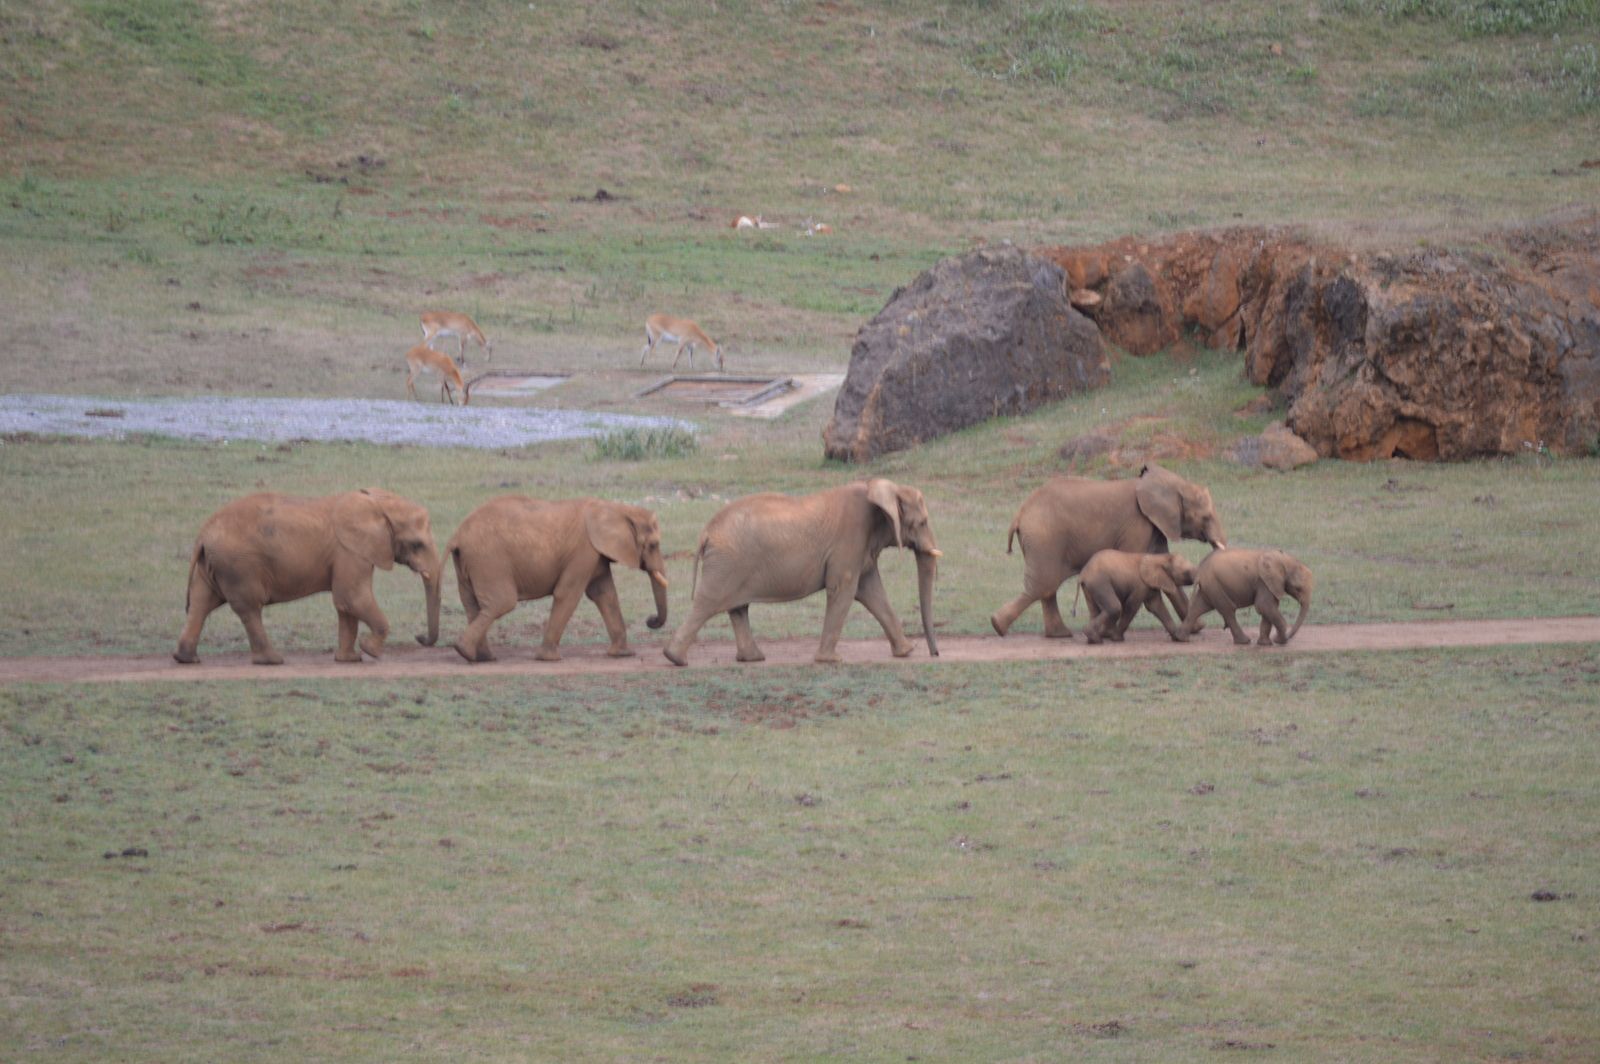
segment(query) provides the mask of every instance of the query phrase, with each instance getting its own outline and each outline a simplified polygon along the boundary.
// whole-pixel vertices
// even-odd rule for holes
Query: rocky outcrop
[[[882,311],[858,331],[847,375],[822,438],[830,458],[859,462],[925,441],[996,416],[1018,414],[1078,392],[1106,384],[1110,368],[1098,328],[1071,305],[1063,269],[1014,247],[986,248],[941,262],[893,295]]]
[[[1279,389],[1288,403],[1287,426],[1324,456],[1361,460],[1399,456],[1427,460],[1516,453],[1539,443],[1559,452],[1584,453],[1600,439],[1600,216],[1531,227],[1494,239],[1486,251],[1421,250],[1386,254],[1337,248],[1290,230],[1242,229],[1177,236],[1158,242],[1120,241],[1094,247],[1039,249],[1066,272],[1069,289],[1100,294],[1099,304],[1082,303],[1104,333],[1133,354],[1151,353],[1192,328],[1208,346],[1244,350],[1246,372],[1254,383]]]

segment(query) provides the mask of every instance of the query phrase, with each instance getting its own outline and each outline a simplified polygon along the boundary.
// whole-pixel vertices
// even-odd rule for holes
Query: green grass
[[[593,456],[598,460],[627,461],[637,462],[652,458],[674,459],[692,455],[699,449],[694,433],[678,427],[658,430],[627,429],[611,432],[592,440]]]
[[[695,671],[640,678],[76,687],[0,688],[0,1042],[8,1053],[80,1059],[1174,1060],[1241,1051],[1284,1059],[1595,1059],[1600,1049],[1594,1008],[1596,652],[1567,648],[1042,666]],[[629,398],[662,370],[638,365],[642,318],[659,310],[693,317],[723,345],[731,373],[838,370],[862,321],[936,259],[982,242],[1071,243],[1192,226],[1301,223],[1342,242],[1481,246],[1483,230],[1596,201],[1600,34],[1593,0],[1339,0],[1315,5],[939,0],[524,4],[43,0],[0,4],[0,299],[12,356],[0,360],[0,389],[105,395],[214,394],[398,397],[420,310],[466,310],[496,342],[495,367],[573,374],[533,404],[685,415],[667,400]],[[812,491],[873,473],[922,487],[943,552],[936,614],[947,632],[977,633],[1021,582],[1003,530],[1070,438],[1106,431],[1120,449],[1075,471],[1126,476],[1152,458],[1212,487],[1232,543],[1290,548],[1318,574],[1315,622],[1593,613],[1600,582],[1592,497],[1599,459],[1316,466],[1288,475],[1241,469],[1218,456],[1271,418],[1233,413],[1255,396],[1234,356],[1186,349],[1117,364],[1112,388],[850,469],[821,460],[825,399],[764,424],[696,410],[698,450],[622,461],[581,442],[489,453],[338,445],[0,439],[0,654],[168,653],[177,638],[191,537],[209,511],[251,489],[315,494],[380,483],[428,505],[441,544],[471,508],[499,493],[622,498],[659,511],[681,612],[696,535],[724,501],[752,491]],[[267,612],[283,650],[331,652],[333,612],[323,596]],[[416,578],[389,572],[376,585],[399,638],[423,622]],[[817,635],[821,602],[756,607],[757,636]],[[649,585],[622,573],[623,608],[648,654]],[[528,646],[548,607],[535,603],[498,622],[498,640]],[[202,656],[245,649],[239,624],[222,610],[202,637]],[[914,617],[911,562],[891,551],[884,572],[902,617]],[[566,640],[601,641],[599,617],[581,607]],[[785,223],[756,235],[726,228],[742,212]],[[465,621],[446,578],[444,638]],[[880,638],[859,609],[846,635]]]
[[[10,688],[0,692],[6,954],[7,1042],[15,1052],[129,1060],[393,1059],[400,1055],[520,1060],[1176,1060],[1254,1046],[1282,1059],[1578,1060],[1600,1053],[1594,974],[1599,657],[1578,648],[1213,661],[1006,667],[786,670],[589,681]]]
[[[1600,591],[1600,550],[1591,534],[1596,459],[1535,457],[1447,465],[1319,463],[1290,475],[1242,468],[1219,457],[1237,437],[1260,430],[1272,414],[1241,417],[1232,412],[1259,393],[1240,377],[1236,355],[1187,351],[1145,359],[1118,359],[1113,387],[1021,418],[997,421],[858,468],[824,462],[817,441],[828,403],[802,405],[774,425],[707,414],[694,452],[599,455],[592,441],[488,452],[325,444],[193,444],[155,438],[119,442],[9,440],[0,445],[0,489],[12,506],[0,529],[0,583],[15,590],[11,624],[0,630],[0,654],[169,651],[180,627],[189,554],[195,530],[216,506],[250,489],[319,494],[367,484],[387,487],[427,505],[441,546],[468,511],[496,494],[515,492],[550,498],[597,494],[647,506],[660,514],[678,616],[686,608],[693,548],[706,521],[728,500],[756,491],[812,492],[866,475],[882,475],[923,489],[943,551],[936,614],[949,633],[986,633],[990,613],[1020,588],[1021,556],[1005,554],[1005,530],[1025,495],[1054,472],[1129,477],[1147,460],[1159,461],[1211,488],[1232,545],[1284,547],[1309,564],[1319,577],[1313,623],[1418,619],[1465,617],[1589,614]],[[266,621],[284,650],[321,650],[332,645],[334,620],[325,596],[270,609]],[[422,629],[422,595],[414,575],[378,574],[379,597],[399,633]],[[814,635],[820,630],[821,600],[755,608],[757,635]],[[1121,440],[1117,453],[1072,467],[1056,455],[1061,443],[1096,430]],[[883,561],[892,596],[904,617],[915,617],[912,559],[892,550]],[[618,581],[626,615],[647,647],[656,640],[639,625],[652,610],[648,582],[625,575]],[[533,642],[549,603],[525,605],[496,628],[513,645]],[[201,653],[242,650],[242,628],[223,610],[207,626]],[[597,613],[582,606],[566,639],[582,643],[604,639]],[[448,639],[465,623],[448,576],[443,624]],[[854,610],[847,635],[882,638],[870,616]],[[1018,623],[1018,636],[1030,639],[1041,623],[1036,609]],[[1205,545],[1185,542],[1178,549],[1198,562]],[[727,638],[726,622],[717,621],[705,638]],[[663,399],[651,412],[683,413]]]

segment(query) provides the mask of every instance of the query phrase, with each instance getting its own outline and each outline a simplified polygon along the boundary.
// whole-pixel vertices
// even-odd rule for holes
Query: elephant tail
[[[692,601],[697,587],[698,575],[701,566],[701,562],[708,544],[708,537],[702,532],[695,554],[692,576],[691,589],[691,601]]]
[[[1020,542],[1020,524],[1021,512],[1019,511],[1012,523],[1008,532],[1007,547],[1006,553],[1011,554],[1014,540]]]
[[[194,583],[197,576],[204,581],[215,591],[220,595],[220,591],[217,587],[214,577],[207,562],[203,543],[197,541],[191,555],[191,563],[186,584],[185,605],[185,614],[189,611],[192,599]]]
[[[446,554],[451,558],[457,580],[457,585],[464,607],[470,616],[475,616],[479,608],[470,575],[461,559],[459,547],[454,537],[446,545]]]

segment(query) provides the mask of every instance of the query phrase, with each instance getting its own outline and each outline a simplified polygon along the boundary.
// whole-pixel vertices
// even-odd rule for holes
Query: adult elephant
[[[1054,477],[1026,498],[1011,525],[1006,552],[1011,553],[1013,540],[1021,544],[1025,564],[1023,593],[996,611],[990,619],[994,630],[1003,637],[1022,612],[1036,601],[1042,602],[1046,638],[1070,638],[1073,634],[1062,618],[1055,594],[1064,581],[1077,574],[1099,550],[1113,549],[1136,553],[1168,553],[1169,542],[1184,538],[1207,541],[1216,549],[1226,548],[1224,533],[1208,490],[1156,465],[1146,465],[1135,480],[1102,481],[1076,477]],[[1180,588],[1168,594],[1180,619],[1187,614],[1188,602]],[[1174,627],[1158,598],[1149,607],[1170,631]]]
[[[391,570],[397,560],[421,575],[426,593],[428,634],[417,641],[430,646],[437,641],[440,609],[440,561],[426,509],[398,495],[376,488],[315,498],[270,493],[252,494],[224,505],[202,524],[191,556],[186,605],[187,616],[174,658],[185,665],[197,662],[197,643],[207,616],[226,602],[244,625],[255,665],[282,664],[262,625],[261,608],[331,590],[338,617],[338,662],[360,662],[362,651],[379,658],[390,628],[372,592],[373,567]],[[364,623],[370,631],[357,645],[358,625]]]
[[[657,613],[645,622],[653,629],[664,625],[667,615],[666,579],[659,524],[654,512],[640,507],[592,498],[548,501],[510,494],[487,501],[469,514],[447,545],[446,553],[453,559],[460,596],[469,624],[454,649],[470,663],[495,660],[487,641],[488,628],[522,601],[554,596],[537,660],[560,661],[559,643],[573,614],[585,594],[597,605],[611,641],[610,656],[632,656],[611,569],[613,563],[648,572],[653,581]]]
[[[687,651],[703,624],[718,613],[728,612],[737,642],[737,660],[747,662],[764,660],[750,628],[748,613],[750,603],[794,601],[825,589],[827,600],[822,639],[814,660],[820,663],[838,662],[837,644],[852,600],[861,602],[885,630],[895,657],[906,657],[913,648],[891,607],[877,565],[879,553],[888,546],[904,547],[916,553],[922,622],[930,654],[938,654],[931,613],[937,559],[942,556],[931,529],[925,499],[919,490],[881,478],[798,497],[775,494],[750,495],[727,505],[707,524],[698,544],[692,610],[663,651],[675,665],[687,665]]]

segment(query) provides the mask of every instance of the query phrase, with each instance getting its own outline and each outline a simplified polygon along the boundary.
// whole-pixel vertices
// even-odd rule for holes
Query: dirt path
[[[1214,624],[1189,645],[1174,644],[1158,629],[1130,631],[1127,643],[1090,647],[1081,640],[1049,641],[1034,633],[1020,633],[1004,639],[993,636],[946,636],[941,639],[941,658],[930,659],[921,643],[905,663],[920,665],[971,662],[1030,661],[1238,654],[1286,654],[1543,644],[1600,643],[1600,616],[1509,620],[1482,620],[1314,626],[1303,629],[1289,648],[1234,647],[1225,630]],[[430,648],[396,645],[382,661],[355,666],[334,664],[330,654],[293,654],[283,667],[254,667],[242,656],[214,656],[195,666],[179,667],[167,657],[37,657],[0,659],[0,684],[28,682],[128,682],[151,681],[345,679],[388,680],[421,677],[595,675],[665,673],[672,670],[654,642],[640,645],[638,657],[611,660],[600,646],[564,647],[564,661],[547,664],[533,660],[531,647],[503,648],[498,662],[468,666],[446,645]],[[810,665],[817,641],[811,638],[765,641],[766,666]],[[691,648],[689,669],[736,666],[733,643],[704,641]],[[883,639],[841,642],[840,653],[851,664],[895,664]]]

